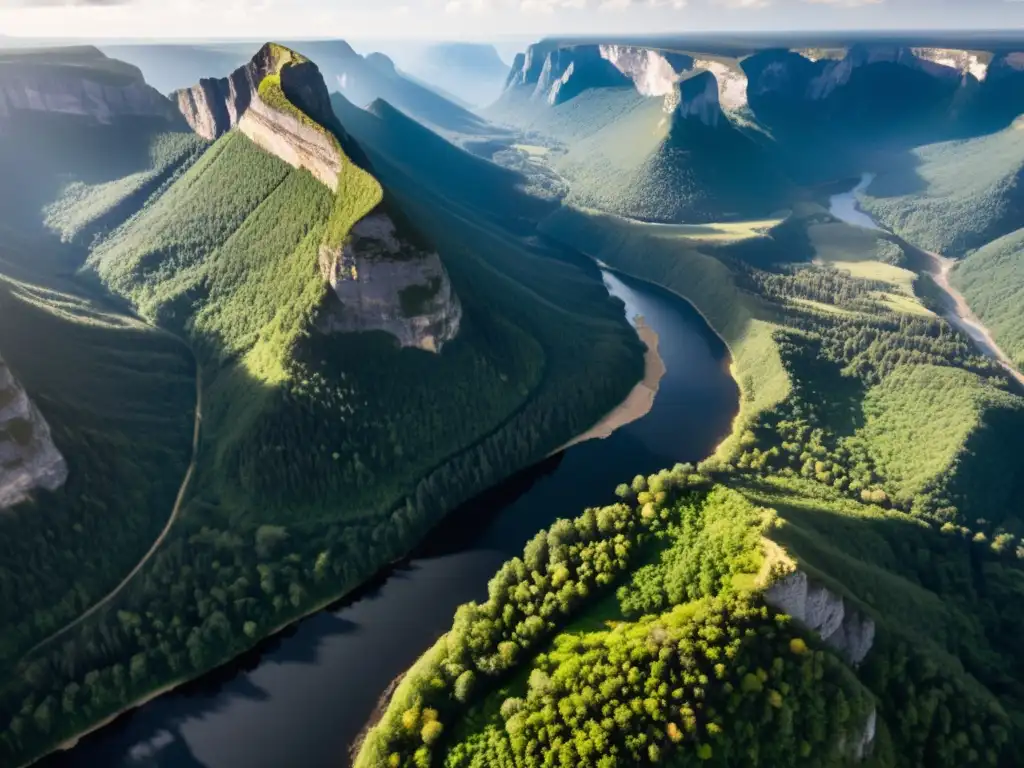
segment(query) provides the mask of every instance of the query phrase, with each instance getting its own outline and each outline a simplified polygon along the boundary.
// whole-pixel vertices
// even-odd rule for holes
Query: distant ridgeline
[[[229,660],[275,629],[353,589],[409,550],[453,507],[582,433],[623,399],[643,373],[643,347],[596,275],[461,220],[428,196],[408,210],[377,178],[366,154],[337,120],[317,65],[289,48],[269,43],[239,70],[165,97],[145,85],[139,71],[88,47],[0,55],[0,516],[0,763],[20,765],[168,683],[188,679]],[[446,144],[472,187],[483,173],[492,206],[522,180]]]
[[[1007,126],[1024,108],[1024,52],[952,50],[942,48],[860,43],[845,48],[765,49],[695,43],[635,45],[551,41],[538,42],[516,58],[502,98],[485,112],[489,117],[548,138],[560,152],[553,164],[573,185],[570,203],[646,220],[689,222],[768,214],[792,193],[781,177],[817,183],[862,170],[868,151],[981,133]]]

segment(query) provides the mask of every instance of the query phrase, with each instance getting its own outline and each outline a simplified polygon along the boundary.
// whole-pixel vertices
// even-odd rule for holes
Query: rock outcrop
[[[395,337],[401,345],[436,352],[457,335],[461,321],[462,309],[438,254],[421,250],[401,237],[387,214],[377,212],[367,217],[354,226],[348,241],[340,250],[322,247],[320,253],[320,267],[337,300],[329,302],[318,324],[324,332],[384,331]]]
[[[259,86],[268,75],[279,75],[283,92],[299,109],[321,125],[330,126],[334,120],[330,105],[329,93],[317,66],[289,49],[273,44],[265,44],[249,62],[224,78],[202,80],[196,86],[175,92],[172,96],[185,120],[197,134],[209,140],[216,139],[236,126],[258,98]]]
[[[824,642],[845,657],[851,664],[858,665],[866,658],[874,643],[875,625],[873,620],[846,606],[844,598],[830,591],[827,587],[812,584],[804,571],[794,571],[769,587],[765,593],[766,602],[777,610],[794,618],[808,629],[817,633]]]
[[[178,119],[176,111],[167,98],[145,83],[142,73],[135,67],[106,57],[96,49],[73,49],[79,52],[74,64],[62,58],[59,50],[50,57],[41,55],[13,55],[0,61],[0,121],[19,113],[47,113],[83,117],[100,124],[109,124],[119,117],[140,117],[155,118],[171,122]]]
[[[263,149],[278,156],[294,167],[306,168],[320,181],[337,193],[338,179],[343,161],[336,142],[326,131],[314,127],[296,115],[276,110],[269,106],[256,93],[238,123],[238,130]]]
[[[35,489],[55,490],[63,485],[69,475],[65,460],[53,443],[49,426],[0,357],[0,511],[28,499]]]
[[[717,127],[723,118],[720,102],[720,94],[718,82],[714,75],[706,71],[680,82],[672,97],[666,97],[666,111],[674,104],[674,120],[693,120],[710,127]]]
[[[854,666],[860,665],[873,647],[876,627],[872,619],[847,606],[843,597],[834,593],[826,587],[812,583],[804,571],[795,570],[771,585],[764,593],[766,602],[781,613],[789,615],[807,629],[816,633],[827,644]],[[859,763],[870,756],[875,742],[877,723],[877,710],[872,708],[865,720],[852,734],[848,732],[842,736],[840,750]]]

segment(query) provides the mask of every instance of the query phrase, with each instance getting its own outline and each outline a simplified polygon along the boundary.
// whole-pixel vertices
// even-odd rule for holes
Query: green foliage
[[[155,134],[149,151],[150,157],[148,166],[132,174],[106,182],[90,183],[75,180],[63,189],[59,199],[47,207],[45,223],[66,241],[80,240],[87,235],[101,235],[103,230],[119,224],[163,184],[189,166],[204,152],[208,144],[194,134],[183,132]]]
[[[530,678],[509,717],[491,718],[479,732],[449,747],[445,766],[518,765],[645,765],[663,761],[673,766],[714,765],[846,765],[848,756],[841,745],[858,737],[872,707],[872,696],[839,661],[825,652],[796,655],[789,650],[798,630],[784,617],[772,617],[768,609],[748,596],[731,595],[681,605],[659,616],[580,636],[562,635],[531,663]]]
[[[996,341],[1019,368],[1024,367],[1024,317],[1020,311],[1024,297],[1024,230],[1019,230],[985,245],[958,264],[950,279],[964,296],[971,308],[991,332]]]
[[[913,162],[893,164],[892,169],[880,175],[868,189],[862,204],[869,213],[892,230],[918,246],[949,256],[961,256],[1019,228],[1024,205],[1019,177],[1024,167],[1024,132],[1014,125],[998,133],[978,138],[928,145],[913,151]]]
[[[424,227],[442,254],[465,313],[459,335],[440,355],[398,348],[386,334],[324,334],[316,327],[326,290],[317,253],[333,227],[342,239],[354,221],[379,202],[379,197],[355,195],[351,206],[313,179],[233,133],[219,140],[91,253],[90,266],[104,283],[129,299],[146,317],[189,339],[203,375],[202,433],[197,468],[182,515],[161,547],[115,601],[52,645],[23,660],[21,675],[0,694],[0,755],[25,760],[166,683],[195,676],[246,649],[268,632],[357,586],[386,563],[406,553],[450,508],[561,445],[619,402],[640,375],[643,348],[595,277],[422,202],[408,227]],[[148,393],[146,403],[161,405],[160,422],[182,427],[179,444],[164,430],[149,427],[151,446],[61,443],[64,432],[53,424],[76,479],[84,454],[105,465],[117,454],[124,473],[96,472],[95,491],[68,481],[77,501],[105,512],[111,488],[121,488],[126,510],[97,516],[107,528],[91,538],[117,551],[94,577],[90,570],[70,581],[37,566],[43,542],[55,536],[84,571],[99,550],[81,554],[70,514],[28,516],[42,527],[8,539],[12,571],[25,572],[12,583],[37,605],[59,606],[34,617],[16,597],[8,601],[19,629],[7,651],[11,663],[34,642],[73,619],[132,569],[166,520],[187,462],[192,400],[169,416],[174,397]],[[89,423],[76,413],[67,430],[80,441],[91,434]],[[451,681],[461,695],[471,696],[476,684],[461,674]],[[159,357],[142,368],[158,382],[167,374]],[[59,369],[77,354],[50,359],[50,376],[67,380]],[[130,408],[137,402],[112,386],[120,401],[102,411]],[[166,334],[150,331],[185,357],[186,347]],[[195,387],[189,366],[181,382],[190,398]],[[122,352],[114,339],[107,354],[118,360]],[[435,725],[424,736],[444,740]],[[376,181],[364,187],[379,196]]]

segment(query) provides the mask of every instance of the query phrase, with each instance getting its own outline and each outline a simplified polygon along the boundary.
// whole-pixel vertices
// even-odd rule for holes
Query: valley
[[[965,333],[978,346],[982,353],[996,360],[1017,383],[1024,387],[1024,375],[1015,366],[1014,362],[998,345],[990,332],[980,321],[971,309],[963,295],[951,284],[950,275],[956,264],[954,260],[930,251],[919,252],[927,260],[923,272],[930,276],[943,295],[943,316],[953,325]],[[854,226],[879,229],[875,221],[858,208],[858,196],[868,190],[873,180],[873,175],[865,174],[861,181],[852,191],[830,197],[829,212],[837,218]]]
[[[361,52],[339,39],[284,43],[0,49],[0,482],[0,499],[0,764],[233,767],[353,765],[357,768],[533,766],[1015,766],[1024,756],[1024,675],[1014,639],[1024,630],[1024,405],[1020,183],[1023,179],[1024,40],[917,38],[674,37],[661,39],[544,38],[504,65],[493,47],[446,44]]]

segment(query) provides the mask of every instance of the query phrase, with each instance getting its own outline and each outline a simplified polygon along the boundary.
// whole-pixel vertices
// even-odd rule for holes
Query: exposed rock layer
[[[462,310],[438,254],[423,251],[401,238],[390,218],[384,213],[375,213],[356,224],[346,245],[341,250],[322,247],[320,253],[320,267],[325,279],[329,282],[338,301],[329,305],[318,325],[326,332],[384,331],[394,336],[402,346],[437,352],[459,332]]]
[[[342,159],[336,144],[325,131],[316,129],[294,115],[275,110],[265,104],[257,93],[253,98],[238,124],[238,129],[260,147],[284,160],[294,167],[306,168],[319,180],[333,191],[337,191],[339,174],[341,170]]]
[[[0,509],[4,509],[28,499],[32,491],[38,489],[55,490],[64,484],[68,475],[66,462],[53,443],[49,427],[42,415],[28,397],[2,359],[0,359]]]
[[[846,606],[844,598],[832,592],[827,587],[812,584],[804,572],[796,571],[769,587],[765,594],[766,602],[779,611],[791,616],[809,629],[817,633],[825,643],[840,653],[852,664],[861,664],[874,644],[875,625],[873,620]]]

